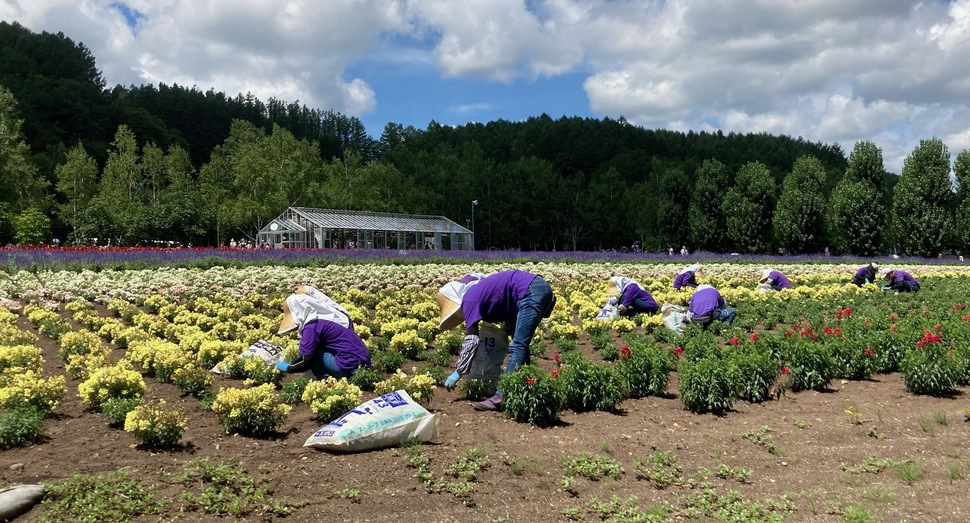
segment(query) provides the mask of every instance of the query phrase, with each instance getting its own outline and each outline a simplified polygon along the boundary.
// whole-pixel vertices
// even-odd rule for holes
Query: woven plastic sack
[[[611,298],[596,317],[597,319],[607,321],[613,321],[619,317],[619,312],[617,306],[617,302],[616,298]]]
[[[0,521],[9,521],[29,511],[33,506],[42,501],[44,494],[44,489],[42,485],[36,484],[26,484],[24,485],[16,485],[4,488],[0,488]]]
[[[663,325],[679,334],[683,334],[685,324],[687,321],[687,310],[685,307],[672,304],[664,304],[661,309],[661,320]]]
[[[469,371],[463,378],[467,380],[479,380],[488,382],[493,393],[499,378],[503,372],[503,364],[508,351],[509,338],[505,331],[490,323],[483,322],[479,332],[479,345],[469,367]]]
[[[259,357],[265,361],[267,365],[274,366],[282,360],[283,354],[283,348],[265,340],[260,339],[242,352],[239,357],[240,359],[254,356]],[[212,367],[211,372],[222,374],[228,371],[225,364],[221,362]]]
[[[318,430],[306,440],[303,446],[342,452],[355,452],[395,446],[410,440],[429,441],[437,435],[436,416],[417,403],[403,389],[380,396],[364,403]]]

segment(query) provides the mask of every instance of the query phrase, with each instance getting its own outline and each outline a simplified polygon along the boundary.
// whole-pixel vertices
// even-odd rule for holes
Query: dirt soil
[[[970,424],[965,419],[966,396],[962,392],[951,398],[921,397],[906,392],[898,374],[880,375],[869,381],[833,381],[831,391],[793,393],[763,404],[736,403],[734,410],[722,416],[692,414],[682,409],[674,373],[666,396],[623,401],[618,412],[564,413],[561,425],[543,430],[508,420],[500,413],[477,413],[458,393],[438,389],[429,409],[437,414],[439,434],[435,442],[422,447],[436,476],[474,445],[485,444],[490,466],[479,474],[472,492],[462,499],[445,492],[429,493],[408,466],[402,449],[394,448],[356,454],[334,454],[302,447],[305,439],[320,426],[305,405],[296,405],[277,437],[265,439],[226,435],[214,414],[198,410],[198,401],[172,386],[147,377],[149,397],[185,405],[190,421],[182,450],[155,452],[140,448],[132,436],[109,425],[103,416],[86,411],[77,396],[77,382],[68,378],[68,391],[54,418],[47,421],[41,442],[0,452],[0,485],[54,481],[74,473],[100,473],[125,468],[137,471],[137,477],[158,485],[161,496],[177,496],[182,487],[170,478],[187,462],[198,457],[242,462],[253,475],[267,478],[274,496],[306,501],[284,521],[449,522],[494,522],[567,521],[563,509],[582,507],[587,500],[638,497],[641,508],[664,499],[677,505],[692,489],[674,486],[662,490],[638,476],[633,464],[659,451],[672,451],[687,476],[705,467],[721,493],[734,489],[753,501],[790,493],[796,510],[784,521],[807,522],[842,521],[838,508],[858,503],[879,520],[889,522],[970,521],[970,508],[964,497],[970,481],[951,472],[952,466],[965,471],[970,463]],[[576,496],[564,491],[561,456],[583,452],[613,457],[626,471],[618,480],[594,481],[575,479]],[[860,465],[870,456],[923,462],[924,474],[910,486],[892,468],[876,473],[848,473],[842,465]],[[49,374],[64,374],[56,343],[39,334]],[[779,451],[775,455],[741,435],[769,426]],[[713,473],[721,465],[751,469],[748,483],[716,478]],[[180,521],[210,521],[218,518],[197,513],[176,515]],[[516,473],[502,460],[503,451],[512,460],[523,460],[524,467]],[[219,376],[213,388],[242,384]],[[553,368],[551,348],[538,364]],[[357,497],[334,495],[342,489],[358,489]],[[44,510],[39,506],[21,520],[30,521]],[[579,349],[597,358],[583,339]],[[253,515],[243,520],[258,521],[273,517]],[[37,333],[22,317],[20,327]],[[587,513],[588,522],[600,517]]]

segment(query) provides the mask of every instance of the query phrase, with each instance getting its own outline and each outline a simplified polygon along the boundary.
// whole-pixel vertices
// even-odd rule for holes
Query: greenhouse
[[[270,222],[258,232],[256,242],[258,246],[285,249],[310,249],[343,248],[412,250],[416,249],[439,250],[473,250],[474,240],[472,231],[443,216],[434,216],[294,207],[290,207],[278,217]]]

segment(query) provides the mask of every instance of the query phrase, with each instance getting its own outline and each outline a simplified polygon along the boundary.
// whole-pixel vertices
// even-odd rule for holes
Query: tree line
[[[878,145],[859,141],[847,158],[839,146],[762,133],[681,132],[643,129],[622,119],[537,116],[521,122],[498,121],[450,127],[431,121],[425,129],[389,123],[375,140],[357,119],[292,103],[167,85],[106,88],[91,53],[62,34],[34,34],[18,24],[0,23],[0,187],[0,243],[48,242],[57,234],[64,243],[107,242],[129,246],[167,240],[196,245],[224,244],[230,238],[252,238],[263,225],[291,206],[443,215],[469,227],[474,216],[478,248],[537,250],[625,249],[637,242],[647,251],[687,245],[692,250],[750,253],[810,253],[829,247],[833,252],[876,256],[897,247],[901,254],[932,256],[945,249],[966,249],[970,242],[970,206],[967,189],[970,153],[961,151],[951,171],[949,150],[936,138],[921,141],[906,160],[901,175],[886,172]]]

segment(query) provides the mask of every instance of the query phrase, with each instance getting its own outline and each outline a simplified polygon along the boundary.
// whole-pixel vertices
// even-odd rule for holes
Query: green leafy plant
[[[329,376],[326,380],[314,381],[310,383],[305,387],[302,397],[303,402],[307,404],[318,420],[327,423],[336,419],[360,404],[363,392],[357,386],[350,384],[346,378],[336,379]]]
[[[564,362],[559,371],[559,378],[564,395],[565,405],[577,411],[588,411],[593,410],[606,411],[613,410],[618,403],[622,401],[625,385],[621,376],[611,366],[595,364],[586,360],[579,352],[573,352],[563,357]]]
[[[31,407],[24,407],[6,410],[0,414],[0,449],[7,449],[36,440],[40,435],[43,427],[46,411]]]
[[[141,396],[136,398],[111,398],[102,405],[101,412],[108,420],[110,425],[117,427],[123,427],[128,413],[143,403]]]
[[[45,498],[42,504],[42,515],[38,518],[39,522],[48,523],[70,521],[126,522],[142,516],[157,515],[168,506],[167,502],[156,499],[156,487],[139,480],[135,472],[124,470],[94,475],[82,474],[74,474],[62,480],[44,484]]]
[[[349,382],[364,391],[373,391],[376,384],[377,383],[385,379],[385,376],[379,371],[372,367],[364,366],[355,370],[349,378]]]
[[[611,457],[599,454],[592,455],[584,453],[562,456],[560,460],[565,472],[562,482],[563,489],[573,495],[578,494],[574,487],[573,483],[576,476],[582,477],[595,482],[605,478],[616,480],[624,473],[624,469],[618,461]]]
[[[279,393],[282,401],[287,404],[292,405],[302,401],[303,393],[307,386],[311,381],[309,378],[301,376],[284,382]]]
[[[557,379],[541,371],[535,365],[522,365],[515,372],[503,374],[500,379],[500,387],[503,391],[502,406],[506,415],[513,420],[524,423],[529,423],[542,427],[548,427],[558,422],[560,418],[560,411],[564,404],[564,396]]]
[[[494,383],[489,380],[481,379],[466,379],[461,381],[461,391],[463,396],[467,399],[473,401],[477,401],[485,399],[494,395],[496,388]]]
[[[228,433],[236,433],[255,436],[264,436],[270,434],[286,419],[291,407],[281,403],[280,399],[273,386],[269,384],[265,384],[248,389],[224,388],[219,391],[212,405],[212,410],[219,418]]]
[[[942,343],[938,335],[931,335],[928,330],[915,349],[910,351],[903,359],[900,364],[900,369],[903,381],[907,389],[912,393],[935,396],[941,396],[952,394],[959,374],[958,362],[947,346]]]
[[[392,350],[380,350],[372,352],[372,361],[375,368],[385,373],[393,373],[399,369],[408,360],[401,352]]]
[[[743,433],[742,437],[766,449],[771,455],[781,455],[785,451],[781,447],[777,446],[773,438],[773,431],[768,425],[764,425],[757,429],[752,429]]]
[[[671,485],[677,485],[683,482],[682,471],[675,455],[669,451],[652,453],[647,461],[639,460],[635,462],[634,469],[638,472],[638,476],[651,481],[657,489],[663,489]]]
[[[666,393],[670,372],[674,365],[674,358],[670,352],[654,345],[640,344],[633,344],[624,351],[620,349],[620,357],[616,364],[616,370],[622,378],[626,393],[629,397],[636,398],[648,396],[660,396]]]
[[[196,511],[213,516],[232,516],[237,518],[253,515],[268,517],[273,515],[280,516],[287,515],[304,503],[273,499],[268,483],[250,475],[242,464],[231,461],[216,463],[207,457],[193,459],[184,465],[181,472],[177,477],[177,481],[187,487],[187,491],[182,493],[181,498],[184,503],[182,510],[192,512]]]
[[[733,406],[738,390],[736,383],[735,368],[728,360],[718,356],[713,356],[695,360],[686,358],[681,361],[678,366],[679,389],[681,402],[686,410],[698,413],[704,413],[708,412],[719,414],[726,412]]]
[[[183,392],[198,397],[211,387],[213,381],[212,372],[195,366],[190,366],[177,369],[172,375],[172,383]]]

